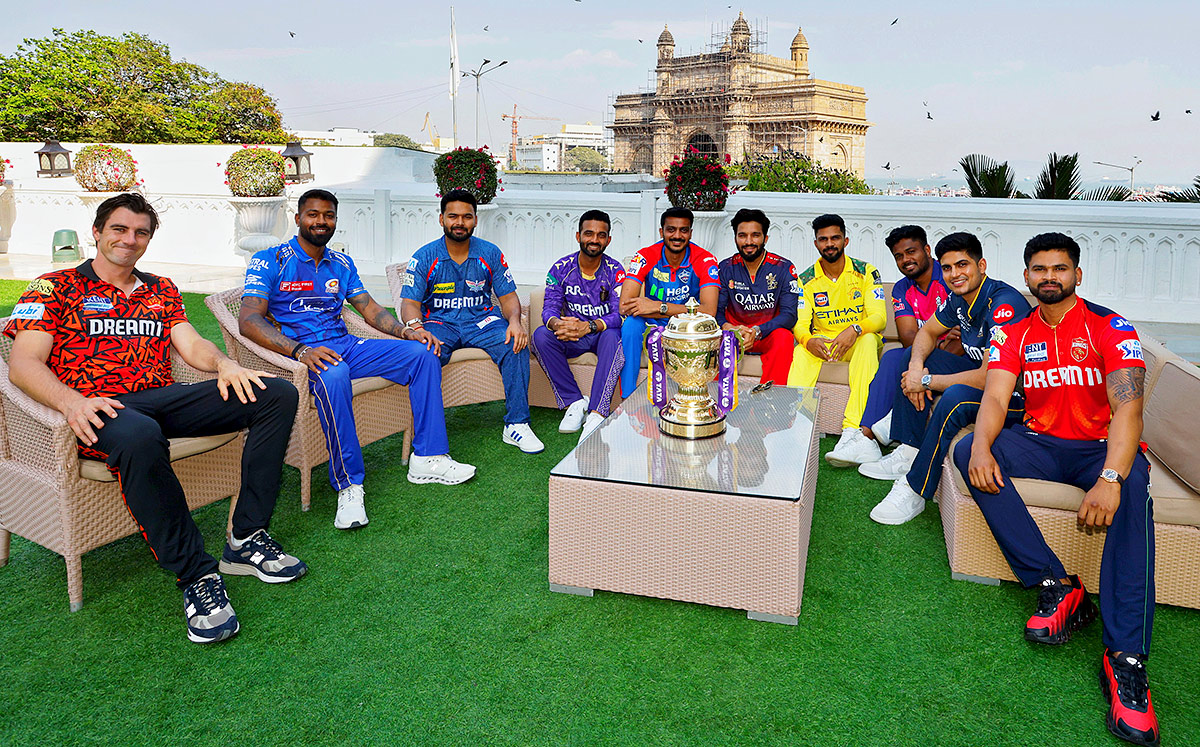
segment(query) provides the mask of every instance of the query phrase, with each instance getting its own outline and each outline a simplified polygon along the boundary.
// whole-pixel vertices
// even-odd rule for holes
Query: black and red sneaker
[[[1025,639],[1034,642],[1056,645],[1065,643],[1070,640],[1072,633],[1093,622],[1097,615],[1097,609],[1087,595],[1078,576],[1070,576],[1071,585],[1063,584],[1057,579],[1050,578],[1043,580],[1040,588],[1037,611],[1026,623]]]
[[[1160,737],[1158,725],[1152,703],[1143,656],[1126,653],[1116,656],[1106,649],[1100,671],[1100,683],[1105,697],[1109,702],[1107,726],[1111,733],[1122,740],[1151,747],[1158,746]]]

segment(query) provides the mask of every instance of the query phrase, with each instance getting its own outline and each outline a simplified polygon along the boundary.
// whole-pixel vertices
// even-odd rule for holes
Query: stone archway
[[[702,156],[706,155],[715,158],[717,157],[719,152],[716,143],[708,133],[702,130],[696,130],[689,138],[683,156],[697,154]]]
[[[649,174],[653,174],[653,150],[648,146],[640,146],[634,149],[631,167],[631,172]]]

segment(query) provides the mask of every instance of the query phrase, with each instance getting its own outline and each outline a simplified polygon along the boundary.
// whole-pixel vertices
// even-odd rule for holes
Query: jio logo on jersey
[[[1114,329],[1120,331],[1129,331],[1134,329],[1133,325],[1125,319],[1119,316],[1114,316],[1110,322],[1110,326]]]
[[[1003,304],[997,308],[993,315],[994,321],[1001,324],[1009,321],[1013,319],[1015,315],[1013,307],[1007,304]]]

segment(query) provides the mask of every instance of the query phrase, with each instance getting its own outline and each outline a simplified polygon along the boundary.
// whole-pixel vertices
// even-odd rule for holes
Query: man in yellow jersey
[[[839,215],[827,214],[816,218],[812,223],[820,259],[799,275],[798,321],[793,331],[798,342],[788,380],[790,386],[815,387],[822,364],[828,361],[848,361],[851,395],[844,412],[841,436],[835,448],[826,455],[826,460],[837,467],[860,463],[864,459],[880,459],[878,445],[860,432],[860,424],[870,383],[877,370],[886,318],[884,292],[879,271],[868,263],[845,256],[845,249],[849,242],[843,220]]]

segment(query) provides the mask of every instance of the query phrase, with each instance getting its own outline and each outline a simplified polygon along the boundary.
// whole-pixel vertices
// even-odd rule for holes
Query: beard
[[[901,268],[901,272],[903,275],[911,280],[919,277],[929,268],[930,264],[928,263],[923,265],[918,262],[913,270],[906,271],[905,269]]]
[[[1042,284],[1035,289],[1031,289],[1035,297],[1041,303],[1049,305],[1060,303],[1075,294],[1075,287],[1064,288],[1055,284]]]
[[[301,238],[313,245],[319,247],[325,247],[331,239],[334,233],[332,229],[322,234],[314,233],[310,227],[302,226],[298,231]]]
[[[460,227],[456,228],[450,227],[443,227],[444,233],[446,238],[456,242],[466,242],[473,234],[474,228]]]
[[[820,252],[825,261],[831,264],[835,263],[842,258],[844,251],[844,247],[831,247],[824,249]]]
[[[597,244],[591,244],[580,242],[579,245],[580,251],[586,256],[590,258],[594,258],[598,257],[604,253],[605,248]]]
[[[751,245],[739,246],[737,250],[746,264],[756,262],[765,252],[765,247],[762,245]]]

